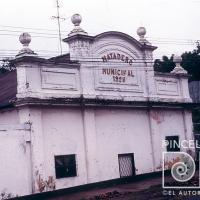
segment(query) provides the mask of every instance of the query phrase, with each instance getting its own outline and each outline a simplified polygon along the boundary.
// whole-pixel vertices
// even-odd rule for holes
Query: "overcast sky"
[[[91,35],[95,35],[105,31],[120,31],[128,34],[138,39],[136,31],[139,26],[146,26],[147,33],[146,37],[155,45],[159,47],[154,54],[154,58],[158,58],[162,55],[180,54],[185,51],[193,50],[195,47],[194,41],[200,40],[200,28],[199,24],[200,20],[200,0],[120,0],[59,0],[60,4],[60,14],[65,20],[61,21],[62,38],[67,37],[67,34],[72,30],[73,26],[70,18],[75,13],[80,13],[83,19],[81,27]],[[31,48],[40,55],[44,56],[49,56],[59,54],[59,44],[57,34],[57,21],[51,17],[57,15],[56,6],[56,0],[0,0],[0,5],[1,9],[0,16],[0,57],[5,56],[15,55],[21,46],[17,38],[21,32],[30,32],[32,37]],[[63,43],[64,51],[67,51],[67,44]]]

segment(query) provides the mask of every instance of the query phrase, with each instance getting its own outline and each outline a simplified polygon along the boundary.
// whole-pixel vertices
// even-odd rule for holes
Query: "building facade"
[[[1,94],[0,127],[1,152],[0,156],[3,161],[0,168],[0,191],[5,191],[14,195],[23,195],[97,182],[159,171],[162,169],[162,141],[169,137],[180,140],[193,138],[190,105],[191,101],[188,90],[188,76],[185,70],[180,67],[178,57],[176,58],[177,64],[175,69],[170,73],[166,74],[153,72],[153,52],[156,48],[145,39],[146,30],[141,26],[137,31],[139,41],[124,33],[112,31],[102,33],[96,36],[89,36],[80,26],[81,16],[77,14],[72,17],[74,28],[63,41],[69,45],[69,54],[62,55],[48,59],[41,58],[28,47],[31,39],[29,34],[25,33],[20,36],[20,41],[24,47],[12,62],[17,69],[0,78],[4,84],[0,87]]]

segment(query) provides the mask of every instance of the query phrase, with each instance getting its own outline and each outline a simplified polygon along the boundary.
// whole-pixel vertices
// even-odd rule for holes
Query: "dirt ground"
[[[86,191],[68,190],[60,192],[53,191],[45,193],[30,195],[22,197],[19,197],[19,199],[24,200],[200,200],[199,173],[198,171],[192,180],[185,182],[181,183],[179,182],[175,182],[170,175],[165,177],[165,186],[172,188],[166,189],[162,187],[162,177],[149,177],[141,180],[135,179],[135,181],[130,183],[126,183],[115,185],[111,187],[102,188],[103,185],[101,185],[101,188],[89,189]],[[176,186],[182,187],[184,186],[184,189],[175,189]],[[192,187],[186,189],[185,187]],[[18,198],[12,198],[17,200]],[[72,191],[77,191],[75,192],[72,193]],[[97,186],[100,187],[100,185]]]
[[[139,181],[132,183],[124,184],[102,189],[95,189],[88,191],[80,192],[72,194],[65,195],[58,197],[52,199],[54,200],[183,200],[200,200],[200,189],[198,195],[197,191],[193,191],[192,196],[191,194],[191,190],[166,190],[162,188],[162,181],[161,177],[158,178],[154,178],[146,180]],[[194,179],[196,180],[193,180],[188,184],[195,185],[198,180]],[[168,179],[169,185],[173,185],[174,184],[170,177]]]

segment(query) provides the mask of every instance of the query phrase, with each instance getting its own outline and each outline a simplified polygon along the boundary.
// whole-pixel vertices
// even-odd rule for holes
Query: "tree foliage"
[[[189,80],[200,80],[200,56],[198,50],[194,50],[193,52],[186,52],[182,54],[182,60],[181,64],[184,69],[187,70],[188,74],[192,75],[191,79]]]
[[[196,49],[191,52],[186,52],[181,55],[182,59],[181,65],[188,73],[188,74],[192,76],[190,77],[189,81],[198,80],[200,80],[200,48],[198,45],[197,49]],[[166,57],[168,56],[163,56],[162,59],[163,60],[157,59],[154,61],[154,70],[160,72],[166,73],[167,71],[168,73],[170,72],[174,69],[175,65],[175,64],[173,61],[173,56],[172,54],[170,58]]]
[[[173,61],[173,54],[169,59],[167,56],[163,56],[162,59],[162,60],[158,59],[157,58],[154,62],[154,70],[160,72],[168,73],[172,71],[174,69],[175,65],[175,63]]]
[[[3,59],[0,64],[0,74],[3,74],[10,71],[15,69],[15,68],[13,64],[11,61],[12,60],[7,59]]]

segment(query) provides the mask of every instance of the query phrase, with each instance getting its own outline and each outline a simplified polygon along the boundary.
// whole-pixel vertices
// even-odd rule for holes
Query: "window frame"
[[[135,164],[134,153],[120,153],[122,154],[118,154],[118,159],[119,173],[120,178],[128,178],[132,177],[136,175],[136,171]],[[132,170],[132,175],[130,176],[123,176],[121,173],[121,172],[120,157],[124,157],[122,156],[129,156],[131,158]]]
[[[76,154],[68,154],[64,155],[55,155],[54,157],[55,171],[55,175],[56,179],[68,178],[72,177],[76,177],[77,175],[77,159]],[[69,165],[66,164],[67,160],[65,159],[73,159],[71,164]],[[61,162],[63,166],[60,166],[60,168],[57,164],[58,160],[56,159],[60,159]],[[66,170],[68,169],[73,172],[65,172],[65,170]],[[70,174],[71,173],[73,174]]]

